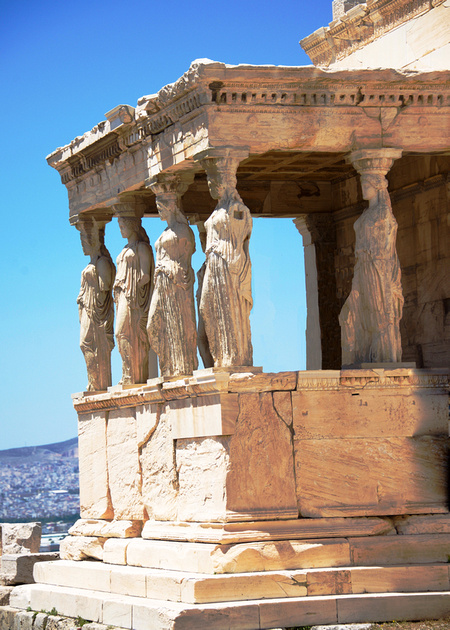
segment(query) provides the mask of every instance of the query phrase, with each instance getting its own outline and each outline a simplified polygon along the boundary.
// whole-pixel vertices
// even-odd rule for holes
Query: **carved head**
[[[237,165],[236,160],[228,158],[207,158],[202,162],[205,168],[209,190],[213,199],[219,200],[228,192],[235,192],[237,183],[236,172]]]
[[[80,236],[83,253],[88,256],[91,256],[100,253],[104,244],[104,238],[105,230],[104,225],[100,224],[93,218],[92,219],[80,221],[75,225],[80,232]]]
[[[141,222],[139,218],[131,217],[118,217],[118,223],[121,234],[123,238],[130,238],[134,234],[138,233]]]
[[[129,240],[150,242],[147,234],[141,223],[141,219],[138,217],[128,217],[118,216],[118,223],[119,227],[122,237]]]
[[[175,193],[166,193],[162,194],[156,195],[156,204],[160,218],[168,223],[172,220],[171,219],[179,220],[179,214],[181,214],[178,207],[179,201],[178,195]]]
[[[383,174],[377,173],[365,173],[361,175],[361,185],[363,198],[370,201],[372,199],[382,190],[387,190],[388,182],[386,178]]]

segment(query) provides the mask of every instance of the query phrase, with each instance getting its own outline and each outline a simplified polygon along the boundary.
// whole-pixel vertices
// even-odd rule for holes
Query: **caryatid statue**
[[[224,149],[221,156],[218,150],[209,151],[207,156],[200,161],[206,172],[208,184],[211,196],[218,201],[216,208],[205,223],[206,233],[206,264],[200,301],[200,312],[203,319],[210,350],[215,367],[242,366],[251,366],[253,362],[253,354],[250,325],[250,313],[252,306],[251,283],[251,265],[249,253],[249,241],[252,229],[252,218],[249,210],[244,204],[236,189],[236,172],[239,163],[243,157],[233,153],[231,149]]]
[[[116,322],[115,333],[122,360],[122,384],[146,383],[149,376],[149,345],[146,327],[153,286],[154,264],[153,252],[146,232],[141,223],[141,219],[130,211],[125,213],[122,208],[118,217],[119,228],[123,237],[127,239],[127,243],[117,258],[117,273],[114,285],[114,298],[116,305]]]
[[[155,244],[156,253],[155,284],[150,306],[147,327],[149,342],[159,359],[161,376],[172,376],[189,375],[198,367],[197,352],[197,339],[193,288],[194,282],[194,272],[191,266],[191,257],[195,250],[195,237],[181,208],[181,198],[194,176],[188,178],[175,175],[160,175],[153,179],[150,186],[156,196],[156,205],[161,219],[167,222],[167,226]]]
[[[87,391],[105,391],[111,384],[111,352],[114,346],[114,336],[113,332],[114,318],[114,309],[112,295],[112,291],[115,275],[115,267],[109,253],[104,244],[105,222],[91,217],[83,217],[78,220],[76,226],[80,233],[82,247],[84,254],[90,257],[90,262],[82,272],[80,292],[77,299],[80,323],[80,347],[83,353],[86,363],[88,379]]]
[[[361,177],[362,195],[370,203],[354,224],[355,236],[355,265],[351,292],[342,309],[339,318],[341,329],[342,351],[342,360],[344,367],[361,363],[390,362],[400,362],[402,354],[399,324],[402,316],[403,300],[400,266],[396,250],[397,221],[393,215],[386,176],[394,160],[401,156],[401,151],[396,149],[368,149],[354,152],[348,157]]]

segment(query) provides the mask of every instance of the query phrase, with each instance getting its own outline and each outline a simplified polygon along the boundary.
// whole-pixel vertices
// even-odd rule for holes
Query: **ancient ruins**
[[[61,613],[133,630],[199,628],[267,629],[319,623],[421,619],[450,614],[448,455],[448,385],[450,310],[448,223],[450,77],[441,60],[448,51],[441,0],[375,0],[349,8],[345,2],[332,24],[302,41],[315,67],[232,66],[207,60],[197,60],[177,82],[139,100],[136,107],[121,104],[106,114],[106,120],[47,158],[68,190],[71,223],[80,231],[83,251],[91,260],[83,272],[78,302],[88,387],[73,400],[79,419],[81,517],[61,546],[61,560],[35,565],[35,584],[15,588],[10,605],[38,610],[54,607]],[[254,217],[292,217],[303,240],[307,278],[307,371],[268,373],[254,364],[249,316],[252,302],[249,244]],[[377,66],[384,36],[407,41],[396,69]],[[114,265],[104,238],[105,224],[118,220],[125,244]],[[121,382],[111,383],[111,355],[114,339],[124,367]],[[158,242],[150,244],[145,228],[147,216],[163,219]],[[198,231],[206,259],[200,271],[190,265]],[[204,364],[198,366],[197,345]],[[437,42],[430,54],[430,36]]]

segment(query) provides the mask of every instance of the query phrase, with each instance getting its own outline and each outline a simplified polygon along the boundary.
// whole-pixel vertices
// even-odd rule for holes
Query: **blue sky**
[[[154,93],[183,74],[194,59],[204,57],[232,64],[310,65],[310,61],[297,41],[331,21],[331,1],[286,0],[282,3],[266,1],[190,2],[175,0],[158,3],[139,0],[99,2],[81,0],[75,3],[28,0],[12,3],[1,2],[0,38],[2,123],[2,147],[1,156],[3,240],[2,247],[2,304],[0,312],[1,363],[0,449],[64,440],[76,435],[76,417],[69,394],[86,388],[85,362],[77,344],[79,333],[76,302],[82,268],[88,263],[80,248],[78,232],[69,225],[67,193],[56,172],[47,165],[44,157],[104,119],[104,113],[121,103],[135,106],[139,96]],[[255,307],[251,316],[255,363],[268,371],[305,369],[305,301],[302,241],[291,220],[272,221],[261,219],[255,221],[251,247]],[[107,227],[106,243],[114,259],[124,245],[115,221]],[[153,244],[165,226],[157,219],[144,221]],[[114,349],[113,382],[120,379],[120,359]],[[203,261],[200,247],[192,262],[196,271]]]

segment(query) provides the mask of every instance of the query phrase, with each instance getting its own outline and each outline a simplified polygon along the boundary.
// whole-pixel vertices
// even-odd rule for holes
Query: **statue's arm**
[[[179,236],[178,241],[178,245],[180,257],[183,261],[184,259],[190,260],[191,256],[192,256],[196,249],[195,244],[195,238],[193,233],[188,226],[187,229]]]
[[[140,267],[140,277],[138,282],[138,286],[142,287],[149,283],[151,279],[152,274],[153,260],[152,252],[150,246],[145,243],[139,243],[138,248],[139,259]]]
[[[100,291],[106,292],[110,290],[114,279],[113,268],[112,264],[106,257],[102,256],[97,262],[96,266],[98,277]]]

